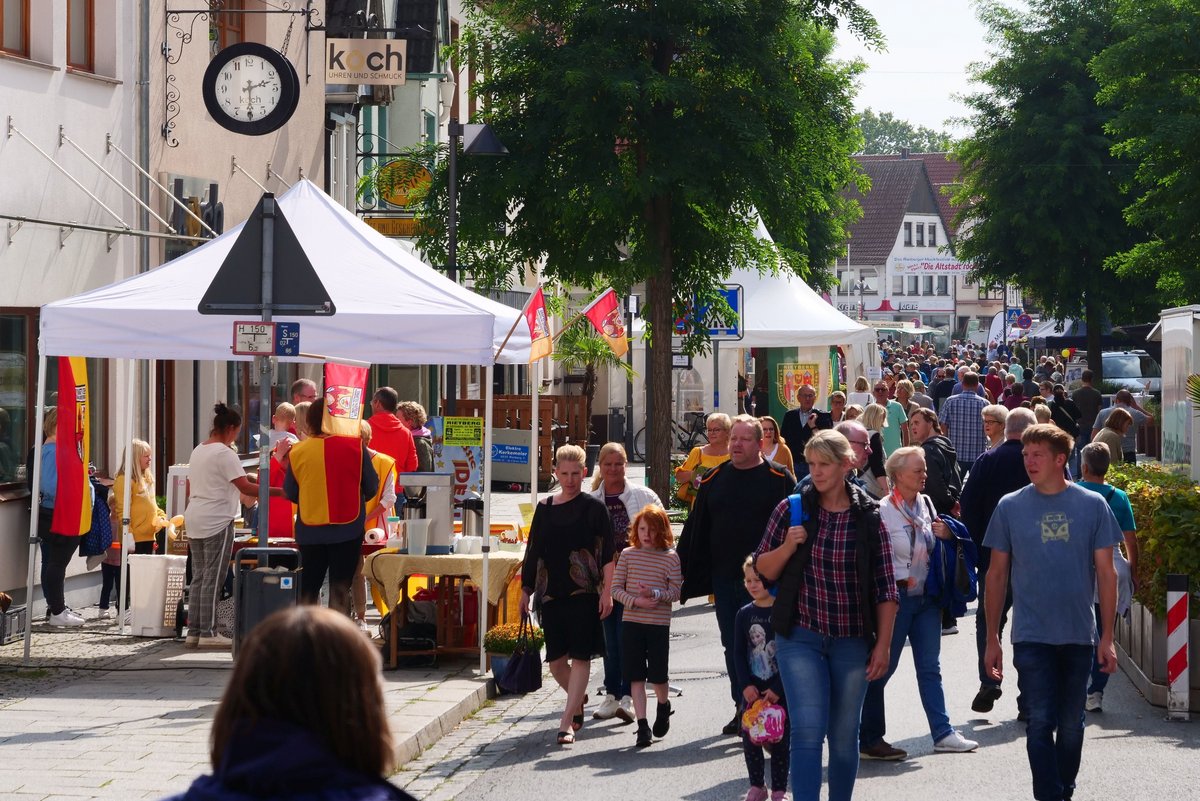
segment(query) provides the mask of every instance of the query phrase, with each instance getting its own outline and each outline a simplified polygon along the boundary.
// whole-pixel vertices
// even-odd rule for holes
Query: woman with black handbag
[[[582,727],[591,660],[605,654],[605,641],[601,621],[612,612],[611,586],[615,548],[611,519],[603,501],[581,492],[586,454],[578,445],[562,445],[555,453],[555,473],[561,491],[536,505],[522,572],[521,614],[529,615],[531,598],[536,596],[540,603],[539,615],[545,639],[547,664],[554,678],[567,694],[567,702],[558,727],[558,744],[573,744],[576,732]]]

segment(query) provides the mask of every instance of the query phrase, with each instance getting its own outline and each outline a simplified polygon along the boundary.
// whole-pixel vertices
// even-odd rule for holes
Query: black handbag
[[[531,624],[528,617],[523,615],[518,633],[517,643],[506,667],[496,683],[505,692],[517,694],[525,694],[538,690],[542,687],[542,662],[540,648],[536,647],[532,637]]]

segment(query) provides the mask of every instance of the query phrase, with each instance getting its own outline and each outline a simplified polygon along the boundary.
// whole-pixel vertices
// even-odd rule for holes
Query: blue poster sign
[[[506,444],[492,444],[492,459],[493,463],[515,464],[528,465],[529,461],[529,446],[525,446]]]
[[[300,322],[276,322],[275,327],[275,334],[274,355],[279,356],[298,356],[300,352]]]

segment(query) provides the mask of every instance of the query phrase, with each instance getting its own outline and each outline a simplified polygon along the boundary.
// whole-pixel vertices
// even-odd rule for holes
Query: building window
[[[922,294],[928,296],[933,295],[933,275],[926,275],[922,276]]]
[[[217,4],[224,10],[212,12],[209,32],[211,51],[213,55],[230,46],[245,41],[245,20],[247,15],[240,13],[226,13],[245,11],[245,0],[222,0]]]
[[[23,56],[29,56],[29,0],[3,0],[0,9],[0,50]]]
[[[947,296],[949,293],[949,276],[943,276],[937,276],[936,289],[936,294],[940,296]]]
[[[0,486],[10,491],[23,489],[25,480],[25,461],[29,450],[40,438],[40,421],[35,420],[35,385],[37,364],[36,333],[38,326],[38,310],[33,308],[11,308],[0,308]],[[91,459],[103,474],[112,474],[106,461],[108,439],[107,414],[107,362],[99,359],[87,359],[90,400]],[[47,361],[46,386],[44,398],[45,408],[55,401],[57,389],[57,359],[51,356]]]
[[[918,223],[916,226],[916,246],[920,247],[924,247],[925,243],[925,238],[924,234],[925,228],[924,224]]]
[[[837,284],[835,288],[835,294],[842,295],[848,294],[849,290],[847,283],[847,273],[843,270],[836,270],[835,272]]]
[[[904,295],[904,276],[900,275],[897,275],[893,277],[893,282],[892,293],[896,295]]]
[[[908,287],[907,294],[910,295],[915,296],[919,294],[919,276],[915,275],[910,275],[908,278]]]
[[[931,247],[937,247],[937,232],[936,224],[931,224],[927,225],[928,233],[928,245]]]
[[[67,29],[68,49],[67,66],[90,72],[94,71],[94,0],[68,0]]]
[[[865,285],[860,294],[866,294],[877,295],[880,289],[877,271],[872,268],[870,269],[863,269],[859,271],[859,278],[862,282]]]
[[[911,222],[905,222],[903,225],[903,245],[911,247],[913,244],[913,226]]]

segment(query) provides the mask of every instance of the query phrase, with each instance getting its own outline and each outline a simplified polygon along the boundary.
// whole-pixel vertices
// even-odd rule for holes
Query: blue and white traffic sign
[[[274,356],[298,356],[300,352],[300,322],[277,322],[275,327]]]
[[[1023,314],[1023,310],[1019,308],[1008,308],[1006,314],[1006,324],[1011,327],[1016,324],[1017,319]]]
[[[732,311],[732,319],[718,319],[711,306],[694,303],[692,312],[675,320],[675,335],[684,335],[689,327],[706,327],[709,339],[719,341],[741,340],[743,336],[743,287],[739,285],[724,285],[718,290]]]

